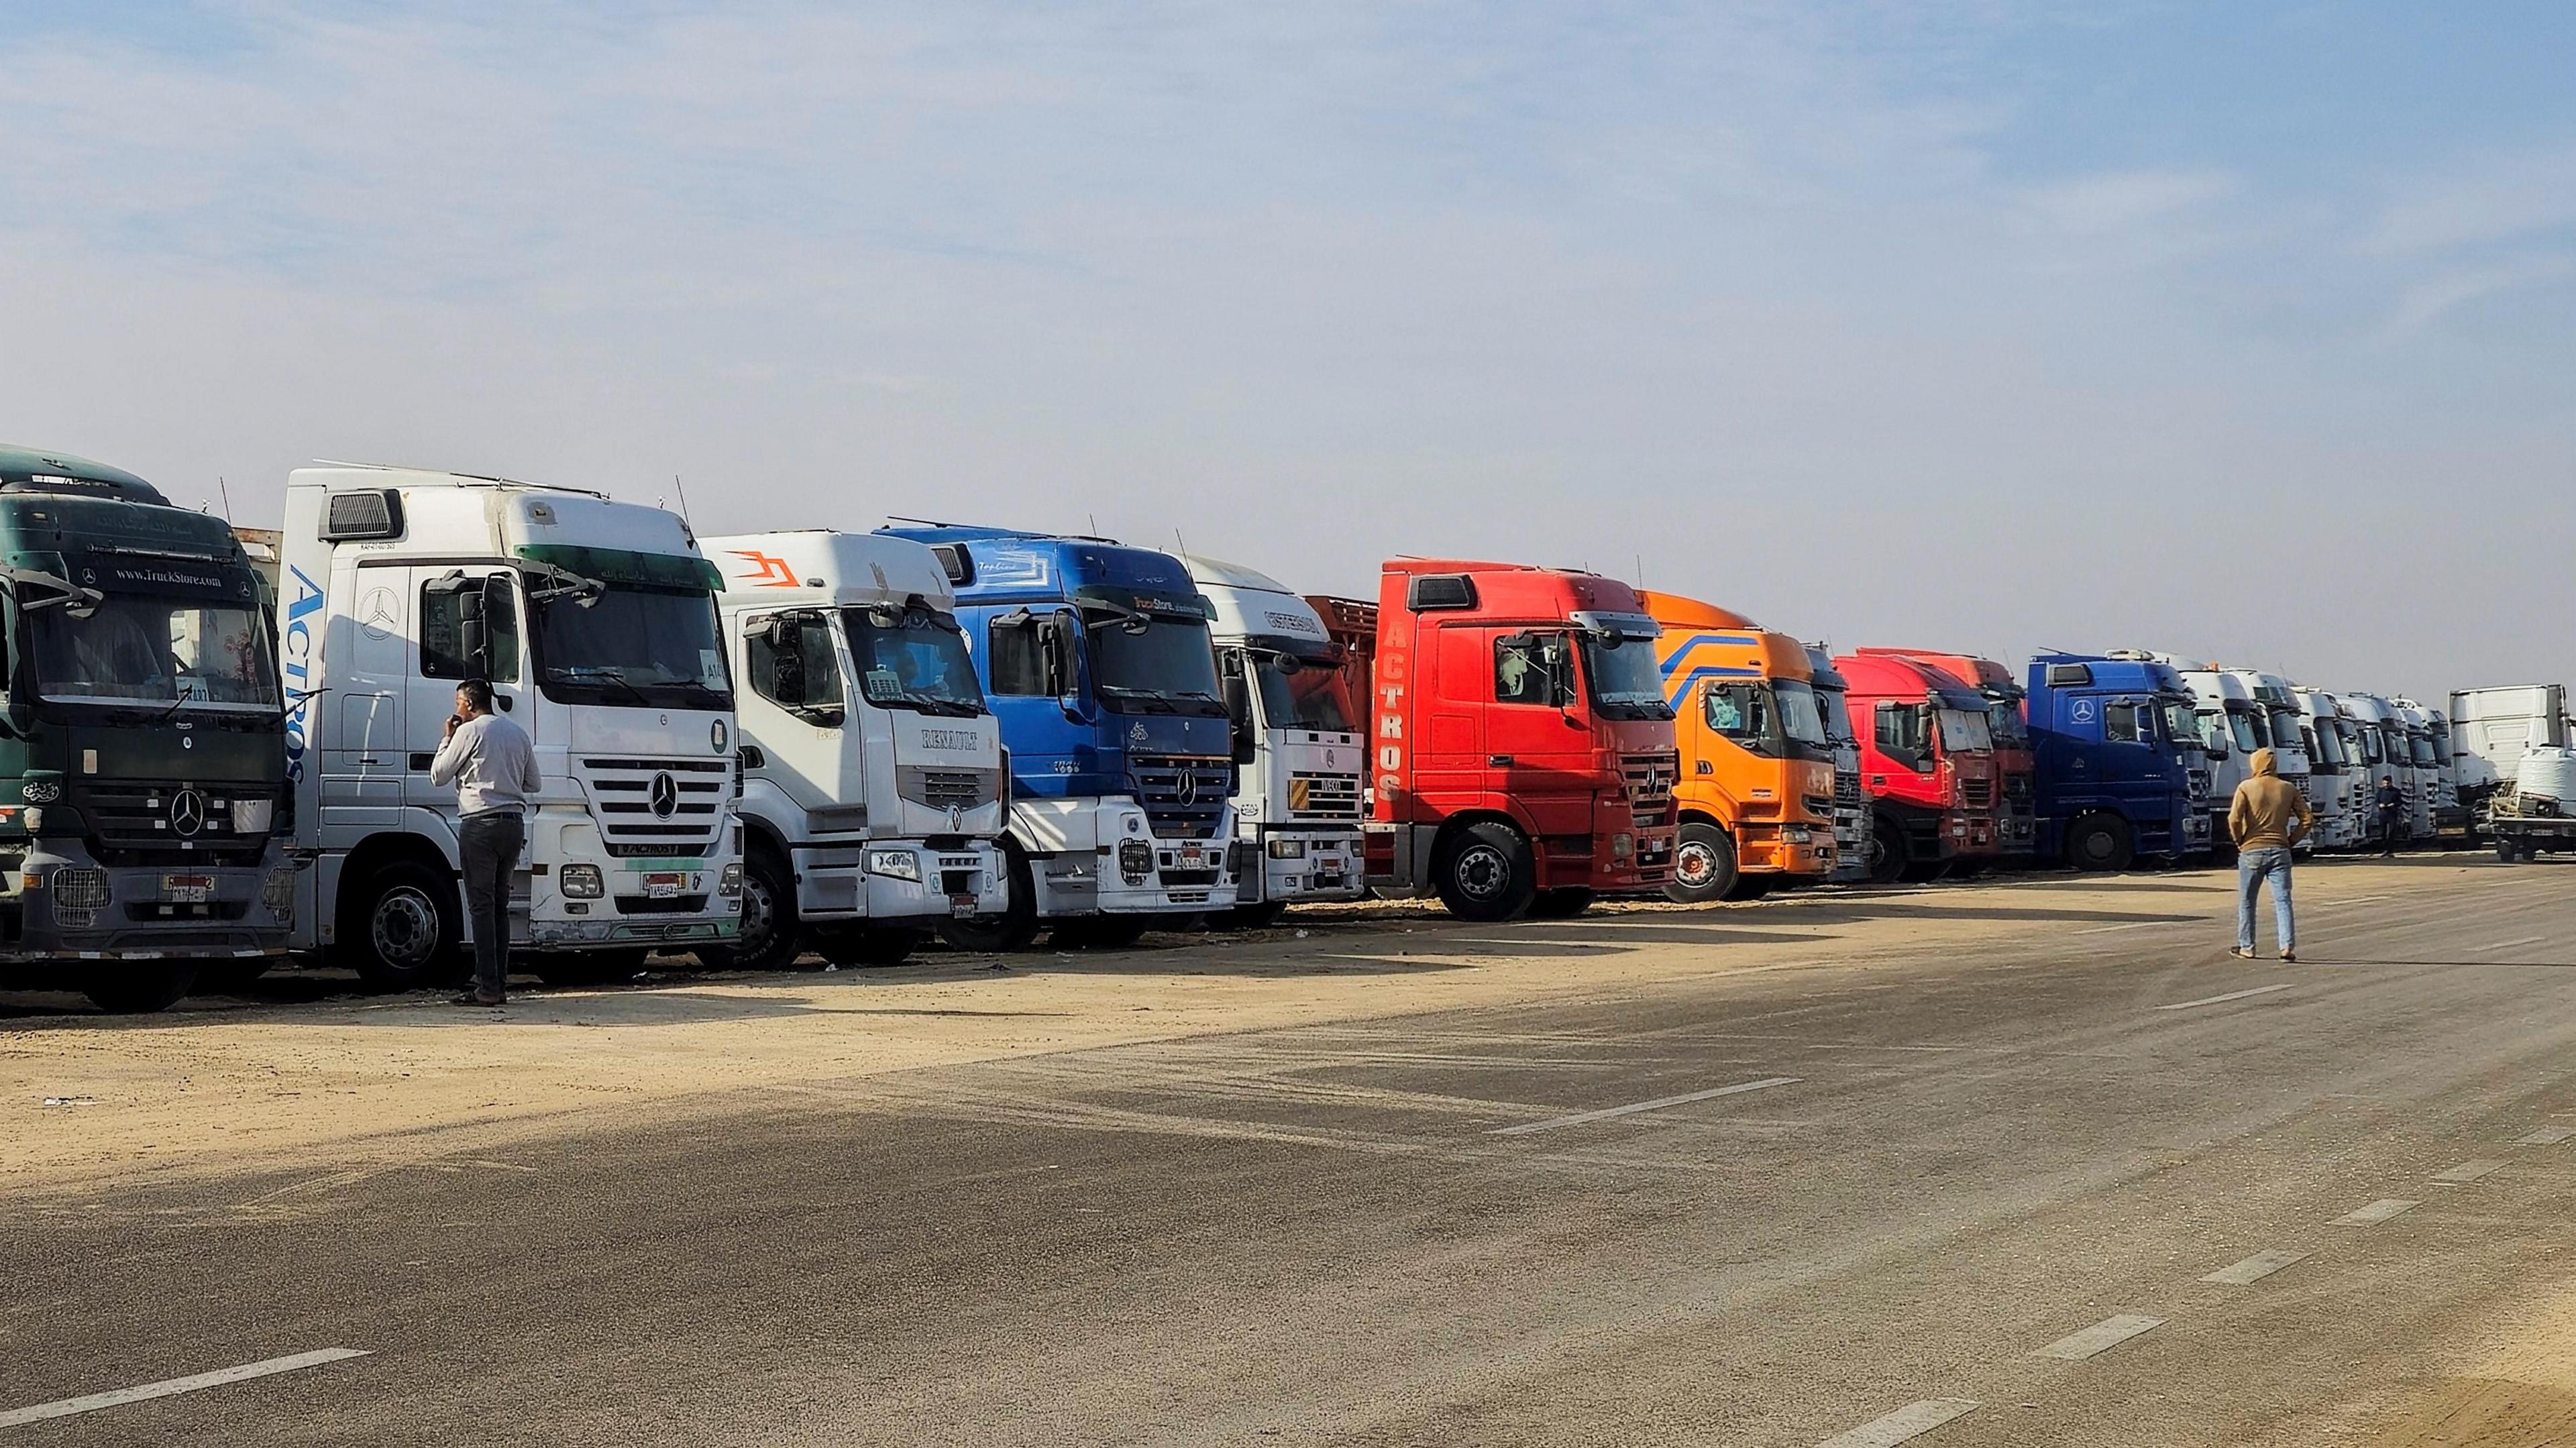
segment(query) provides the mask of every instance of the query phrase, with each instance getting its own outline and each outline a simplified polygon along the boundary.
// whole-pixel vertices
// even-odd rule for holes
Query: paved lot
[[[501,1024],[411,1001],[310,1000],[306,982],[144,1023],[101,1023],[22,996],[0,1029],[13,1229],[0,1235],[0,1424],[7,1410],[337,1348],[366,1354],[0,1430],[0,1443],[1991,1444],[2539,1443],[2575,1402],[2553,1376],[2576,1348],[2576,919],[2565,869],[2431,857],[2305,869],[2302,963],[2226,961],[2227,881],[2213,874],[2054,880],[1474,928],[1396,914],[1131,953],[665,985],[526,1002]],[[59,1081],[95,1105],[33,1107]]]

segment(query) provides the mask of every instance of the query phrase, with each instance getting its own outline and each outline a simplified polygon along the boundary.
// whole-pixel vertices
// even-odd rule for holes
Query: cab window
[[[2106,742],[2142,742],[2140,707],[2131,701],[2106,704],[2103,714],[2103,735]]]
[[[1553,633],[1537,635],[1514,635],[1497,640],[1495,654],[1495,698],[1498,703],[1555,706],[1572,700],[1570,651],[1566,635]]]

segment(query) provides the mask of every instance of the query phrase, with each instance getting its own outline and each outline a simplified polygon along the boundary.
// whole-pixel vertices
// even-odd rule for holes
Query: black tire
[[[1873,844],[1869,878],[1871,884],[1882,885],[1896,884],[1905,878],[1911,864],[1911,854],[1903,828],[1892,820],[1881,817],[1873,820]]]
[[[1433,872],[1438,897],[1453,916],[1472,921],[1500,921],[1518,916],[1529,907],[1536,893],[1534,856],[1529,841],[1510,825],[1497,821],[1481,821],[1456,832],[1443,843],[1434,857]]]
[[[909,928],[859,926],[820,934],[814,939],[814,949],[830,964],[843,967],[890,967],[902,964],[924,943],[928,932]]]
[[[1667,899],[1684,904],[1706,904],[1729,898],[1740,878],[1738,859],[1731,837],[1720,826],[1702,821],[1685,821],[1679,827],[1671,879],[1664,889]]]
[[[1056,949],[1075,950],[1123,949],[1135,945],[1161,919],[1157,915],[1120,913],[1072,917],[1056,921],[1050,929],[1051,943]],[[1169,926],[1178,926],[1186,917],[1174,916]]]
[[[1206,916],[1207,928],[1218,931],[1229,931],[1265,928],[1276,923],[1288,907],[1285,901],[1265,901],[1238,906]]]
[[[1595,891],[1588,887],[1559,887],[1538,892],[1532,901],[1529,914],[1534,918],[1563,919],[1576,917],[1590,909],[1595,900]]]
[[[2495,849],[2498,860],[2504,863],[2514,863],[2521,857],[2514,840],[2499,836],[2495,842]]]
[[[196,965],[184,963],[140,964],[126,969],[102,964],[103,973],[90,978],[82,987],[82,993],[103,1012],[120,1015],[158,1013],[189,994],[198,973]]]
[[[580,988],[627,981],[644,970],[650,955],[650,949],[622,948],[568,952],[550,952],[536,957],[531,969],[547,986],[558,988]]]
[[[1037,915],[1032,866],[1015,842],[1004,840],[1009,898],[1002,913],[945,920],[937,928],[942,939],[955,949],[972,952],[1009,953],[1027,949],[1042,927]]]
[[[462,906],[455,879],[416,860],[396,860],[377,869],[358,891],[344,893],[335,954],[342,954],[368,987],[381,991],[405,991],[446,985],[463,978],[470,966],[463,942]]]
[[[2117,815],[2097,813],[2080,817],[2070,829],[2065,847],[2066,862],[2075,870],[2098,872],[2127,870],[2135,859],[2133,833],[2127,821]]]
[[[791,968],[806,948],[808,931],[797,913],[792,867],[774,848],[757,843],[746,853],[740,931],[732,943],[708,948],[700,954],[710,968],[759,971]]]

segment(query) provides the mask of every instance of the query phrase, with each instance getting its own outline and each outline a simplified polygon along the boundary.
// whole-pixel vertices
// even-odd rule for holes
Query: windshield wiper
[[[563,682],[575,685],[609,684],[625,691],[638,706],[654,707],[649,697],[639,688],[627,680],[621,671],[602,670],[559,671]]]
[[[1095,685],[1103,695],[1132,699],[1141,705],[1147,712],[1168,713],[1178,712],[1168,699],[1158,692],[1127,686],[1103,683]]]
[[[603,583],[549,563],[523,559],[518,562],[518,568],[551,580],[549,586],[530,590],[528,597],[532,604],[567,597],[573,598],[577,605],[586,608],[595,604],[607,586]]]
[[[21,609],[29,611],[49,607],[69,605],[75,616],[85,617],[107,597],[102,591],[76,584],[55,575],[36,570],[0,565],[0,576],[15,584],[35,586],[55,590],[58,596],[21,602]]]

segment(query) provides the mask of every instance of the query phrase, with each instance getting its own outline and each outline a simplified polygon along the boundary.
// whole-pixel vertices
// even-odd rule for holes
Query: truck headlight
[[[1267,841],[1267,853],[1271,859],[1303,859],[1307,852],[1307,842],[1300,839],[1274,837]]]
[[[604,877],[601,869],[597,864],[575,863],[562,866],[557,873],[557,884],[560,892],[566,899],[593,900],[604,897]]]
[[[719,897],[730,899],[739,897],[743,890],[743,867],[740,861],[727,863],[720,873],[718,891]]]
[[[898,849],[873,849],[866,852],[864,869],[867,873],[920,883],[922,876],[918,855],[911,851]]]
[[[237,834],[261,834],[269,831],[274,817],[275,801],[269,798],[235,798],[230,805],[232,831]]]
[[[93,867],[61,867],[52,872],[50,881],[57,909],[93,910],[105,907],[110,901],[109,875],[105,869]]]
[[[1635,847],[1634,835],[1626,833],[1618,833],[1613,835],[1611,842],[1611,852],[1614,859],[1624,859],[1633,855]]]
[[[1141,839],[1127,839],[1120,842],[1117,853],[1119,867],[1122,878],[1131,886],[1142,885],[1152,873],[1154,864],[1153,848]]]
[[[269,872],[263,884],[262,903],[271,912],[282,917],[291,912],[295,888],[294,871],[290,868],[279,868]]]
[[[1810,827],[1802,825],[1789,825],[1783,827],[1781,833],[1784,843],[1803,845],[1811,843],[1814,836]]]

